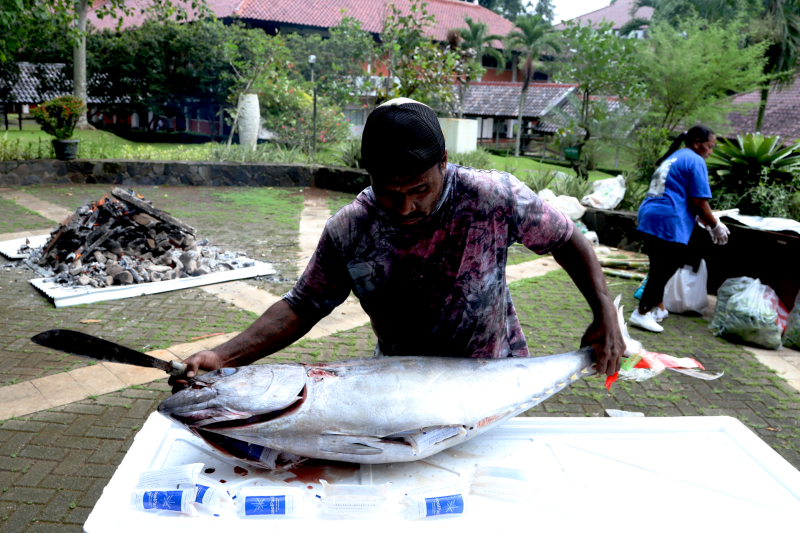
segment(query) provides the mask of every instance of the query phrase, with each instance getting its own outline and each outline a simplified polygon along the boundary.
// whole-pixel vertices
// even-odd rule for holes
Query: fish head
[[[234,368],[222,368],[193,379],[191,386],[174,394],[159,405],[158,412],[192,429],[213,424],[241,422],[274,418],[303,401],[305,396],[306,372],[301,365],[264,364]]]

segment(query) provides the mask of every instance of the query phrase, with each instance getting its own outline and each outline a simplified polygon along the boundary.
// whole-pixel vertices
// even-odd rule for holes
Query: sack
[[[793,309],[789,315],[787,325],[783,337],[783,346],[790,348],[800,350],[800,293],[798,293]]]
[[[715,336],[722,336],[735,341],[742,341],[775,350],[781,348],[781,335],[784,323],[780,320],[779,311],[781,305],[774,291],[768,286],[762,284],[760,280],[747,277],[727,279],[719,289],[717,295],[717,305],[709,328]]]
[[[539,197],[550,205],[570,218],[574,222],[579,220],[586,212],[586,208],[574,197],[563,195],[556,196],[550,189],[544,189],[538,193]]]
[[[684,313],[690,311],[702,314],[708,308],[707,285],[708,274],[705,261],[702,259],[696,273],[687,265],[677,271],[668,282],[665,287],[663,302],[668,311],[674,313]]]
[[[649,275],[650,274],[646,275],[644,279],[634,293],[634,298],[640,300],[641,300],[645,288],[648,280],[649,279]]]
[[[614,178],[603,179],[592,182],[593,192],[585,196],[581,200],[581,204],[598,209],[613,209],[618,206],[624,197],[626,189],[625,180],[621,175]]]

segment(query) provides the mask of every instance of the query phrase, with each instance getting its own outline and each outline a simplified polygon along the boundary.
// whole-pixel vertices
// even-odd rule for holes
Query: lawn
[[[524,174],[525,171],[557,171],[564,172],[570,175],[575,175],[571,168],[541,162],[531,157],[500,156],[491,154],[491,157],[494,167],[499,170],[513,174],[518,175]],[[614,176],[598,171],[589,171],[589,179],[592,181],[609,178]]]

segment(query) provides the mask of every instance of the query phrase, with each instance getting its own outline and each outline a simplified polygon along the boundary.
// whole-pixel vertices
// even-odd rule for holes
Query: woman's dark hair
[[[688,147],[692,145],[696,142],[702,143],[708,141],[711,136],[715,135],[711,129],[702,125],[695,125],[687,131],[680,134],[673,142],[666,153],[655,163],[655,167],[658,168],[662,162],[679,149],[683,142]]]

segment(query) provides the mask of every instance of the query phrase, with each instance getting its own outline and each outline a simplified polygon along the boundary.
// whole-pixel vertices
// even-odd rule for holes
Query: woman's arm
[[[697,215],[701,222],[709,228],[713,228],[718,225],[719,221],[712,213],[708,200],[705,198],[690,198],[691,205],[693,212]]]

